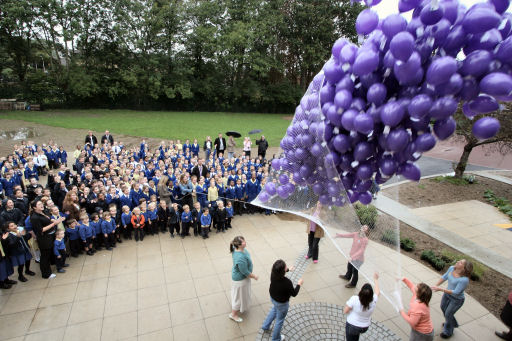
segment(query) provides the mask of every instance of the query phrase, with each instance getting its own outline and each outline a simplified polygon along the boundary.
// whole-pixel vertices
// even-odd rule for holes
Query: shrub
[[[498,208],[501,212],[507,215],[512,221],[512,205],[509,200],[503,197],[496,197],[495,193],[494,192],[490,190],[486,190],[484,193],[483,197],[488,201],[494,206]]]
[[[391,229],[388,229],[383,232],[381,239],[383,242],[394,245],[397,245],[398,241],[398,239],[396,231]]]
[[[487,267],[481,263],[466,255],[459,253],[452,252],[445,249],[441,251],[441,258],[449,265],[455,264],[458,260],[463,259],[470,260],[473,264],[473,272],[471,276],[471,280],[477,281],[481,279],[484,275],[487,270]]]
[[[415,246],[415,242],[412,240],[408,238],[401,238],[400,241],[400,247],[404,250],[410,252],[414,250]]]
[[[359,204],[359,203],[355,205],[355,210],[359,220],[362,225],[368,225],[370,229],[372,229],[376,226],[376,222],[378,213],[376,207],[372,205],[368,205],[366,206]]]
[[[478,183],[473,175],[468,175],[470,176],[465,176],[462,178],[457,178],[453,176],[438,176],[433,178],[432,180],[436,182],[442,183],[446,182],[451,183],[451,184],[460,186],[461,185],[468,185],[476,183]]]
[[[422,252],[420,257],[421,259],[426,261],[437,270],[439,271],[443,270],[446,264],[444,260],[439,257],[431,250],[426,250]]]

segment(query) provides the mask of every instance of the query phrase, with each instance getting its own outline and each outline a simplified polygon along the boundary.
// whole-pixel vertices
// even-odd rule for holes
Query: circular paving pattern
[[[287,340],[295,340],[299,341],[308,340],[316,340],[321,341],[330,340],[334,340],[338,341],[345,340],[345,318],[342,307],[338,305],[318,302],[312,302],[308,303],[303,303],[291,306],[284,323],[281,334],[285,336]],[[400,338],[383,325],[377,322],[372,322],[371,326],[361,339],[368,340],[400,341]],[[256,340],[271,340],[272,329],[267,332],[260,330]]]

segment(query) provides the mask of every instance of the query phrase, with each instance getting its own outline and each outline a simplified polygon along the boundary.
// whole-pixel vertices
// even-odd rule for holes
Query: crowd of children
[[[87,143],[82,147],[78,145],[73,154],[75,159],[71,170],[67,165],[67,152],[61,147],[57,147],[51,140],[48,145],[38,146],[31,141],[15,146],[13,153],[0,160],[0,196],[3,200],[0,209],[0,225],[3,229],[0,248],[0,288],[8,288],[16,282],[8,278],[13,272],[13,267],[18,267],[18,280],[27,281],[25,274],[34,276],[29,266],[33,256],[39,262],[43,273],[43,262],[55,263],[58,273],[66,272],[66,256],[76,257],[84,253],[91,256],[100,249],[111,250],[124,240],[143,241],[145,236],[168,232],[171,238],[192,236],[207,239],[212,229],[221,234],[231,227],[231,220],[236,215],[264,212],[250,203],[259,193],[267,178],[269,163],[260,157],[252,159],[247,155],[234,155],[228,160],[220,153],[204,149],[204,159],[197,142],[163,141],[152,150],[144,139],[139,147],[127,148],[112,139],[103,145]],[[40,200],[43,208],[36,218],[31,208]],[[54,245],[49,251],[41,246],[48,237]],[[47,183],[43,188],[39,181],[39,176],[48,174]],[[49,225],[41,226],[40,220],[48,217]]]

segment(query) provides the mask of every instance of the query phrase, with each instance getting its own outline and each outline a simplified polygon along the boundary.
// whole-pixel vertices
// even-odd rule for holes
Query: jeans
[[[344,277],[352,281],[350,283],[355,286],[357,285],[358,279],[358,269],[362,264],[363,262],[359,260],[355,260],[351,262],[348,262],[347,267],[347,271]]]
[[[275,324],[273,330],[272,337],[272,341],[281,341],[281,330],[286,316],[288,312],[289,306],[289,301],[284,303],[278,302],[271,298],[271,302],[273,303],[273,306],[262,325],[262,330],[269,330],[272,322],[275,318]]]
[[[308,235],[308,247],[309,245],[307,257],[308,256],[313,258],[313,260],[318,260],[319,246],[319,244],[320,238],[315,238],[314,236],[315,232],[310,231]],[[321,227],[316,227],[319,228]]]
[[[368,327],[363,328],[352,325],[350,323],[346,322],[346,329],[345,331],[346,341],[358,341],[359,339],[359,335],[365,333],[368,329]]]
[[[442,297],[441,304],[441,309],[445,317],[445,321],[443,331],[445,335],[449,336],[453,335],[453,330],[459,326],[457,321],[454,315],[462,306],[465,300],[464,298],[456,298],[450,295],[445,293]]]

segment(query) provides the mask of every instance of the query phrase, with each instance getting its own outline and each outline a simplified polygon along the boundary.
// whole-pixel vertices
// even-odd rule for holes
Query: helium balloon
[[[473,111],[480,113],[487,113],[498,110],[499,109],[499,105],[498,103],[493,97],[485,95],[481,95],[477,97],[477,98],[470,102],[469,108]]]
[[[361,11],[358,16],[356,20],[356,30],[359,34],[366,35],[372,32],[377,27],[379,20],[378,16],[376,12],[370,9],[366,9]]]
[[[368,134],[373,131],[374,123],[372,117],[369,115],[364,113],[360,113],[355,117],[353,122],[355,130],[363,134]]]
[[[287,184],[289,181],[289,179],[287,175],[285,174],[281,174],[279,177],[279,182],[283,185]]]
[[[456,123],[454,119],[450,116],[449,118],[441,120],[437,120],[434,124],[434,132],[437,137],[441,140],[444,140],[451,136],[455,131],[456,127]]]
[[[463,27],[465,32],[473,34],[485,32],[493,28],[497,28],[501,21],[500,15],[493,10],[489,8],[473,8],[466,13],[462,22]]]
[[[404,166],[402,171],[402,175],[406,178],[413,181],[419,181],[421,177],[421,172],[417,165],[407,162]]]
[[[408,106],[408,111],[410,116],[416,118],[421,118],[425,116],[429,111],[432,105],[432,101],[430,97],[427,95],[423,94],[419,94],[412,99]]]
[[[380,115],[381,121],[386,125],[392,127],[396,126],[402,120],[405,115],[405,111],[403,106],[397,102],[390,102],[385,104],[382,109]]]
[[[338,152],[343,153],[347,152],[351,147],[350,139],[348,136],[341,134],[337,134],[333,140],[333,146]]]
[[[390,43],[390,50],[394,57],[395,58],[405,62],[409,59],[414,49],[414,44],[415,38],[408,32],[404,31],[400,32],[393,37]]]
[[[269,182],[265,184],[265,191],[271,196],[272,196],[276,194],[276,188],[274,183],[273,182]]]
[[[342,90],[338,92],[337,92],[334,99],[334,103],[337,107],[345,110],[349,108],[351,104],[352,100],[352,93],[346,90]]]
[[[375,83],[369,87],[367,94],[367,99],[368,101],[377,105],[381,105],[384,101],[386,99],[387,91],[386,86],[380,83]]]
[[[346,111],[342,114],[342,118],[341,121],[342,125],[346,130],[351,131],[355,130],[354,124],[354,120],[357,115],[358,115],[357,111],[351,109]]]
[[[417,151],[421,152],[425,152],[431,150],[435,145],[436,141],[433,135],[429,133],[423,133],[416,138],[415,143]]]
[[[365,192],[359,194],[358,199],[363,205],[367,205],[371,203],[372,199],[372,197],[371,193]]]
[[[405,18],[402,16],[398,14],[393,14],[388,16],[383,20],[382,25],[382,30],[385,35],[389,38],[393,37],[400,32],[405,30],[407,26],[407,22]]]
[[[497,133],[500,127],[500,123],[496,118],[490,117],[483,117],[475,122],[472,128],[472,132],[474,136],[481,140],[488,139],[494,137]]]
[[[374,51],[370,49],[366,49],[357,56],[353,65],[353,74],[360,76],[365,75],[374,71],[378,67],[379,63],[379,54]]]
[[[449,56],[444,56],[446,57],[441,57],[434,60],[427,70],[426,79],[429,84],[436,85],[443,83],[449,80],[452,75],[457,71],[457,63],[454,58]]]
[[[409,134],[403,129],[393,129],[389,134],[387,138],[387,145],[389,150],[395,152],[399,152],[406,148],[409,138]]]
[[[496,73],[491,73],[485,76],[480,82],[480,90],[484,93],[494,96],[509,96],[512,92],[512,77],[507,74],[499,72],[494,72]]]
[[[424,7],[421,11],[420,16],[421,21],[426,25],[433,25],[440,21],[442,19],[443,15],[443,8],[444,7],[431,5],[429,4]]]

